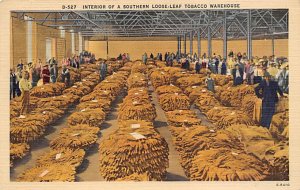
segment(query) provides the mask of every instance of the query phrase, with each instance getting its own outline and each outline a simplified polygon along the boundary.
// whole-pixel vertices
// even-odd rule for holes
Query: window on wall
[[[52,42],[51,38],[46,38],[46,62],[47,62],[51,59],[52,55]]]
[[[60,32],[60,36],[61,38],[65,38],[65,31],[63,27],[61,25],[59,28]]]
[[[32,61],[32,53],[33,55],[32,50],[32,18],[27,16],[24,16],[25,21],[26,19],[27,25],[26,39],[27,47],[27,63],[33,62]]]

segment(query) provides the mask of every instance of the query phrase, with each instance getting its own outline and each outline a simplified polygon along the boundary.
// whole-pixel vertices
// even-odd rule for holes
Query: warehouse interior
[[[279,99],[269,129],[261,126],[259,120],[255,116],[259,101],[255,90],[258,84],[243,84],[235,86],[231,75],[212,72],[215,88],[213,93],[207,89],[206,83],[208,68],[202,68],[198,75],[193,67],[184,70],[176,60],[171,68],[163,60],[149,58],[144,62],[143,57],[144,53],[155,55],[168,52],[181,55],[196,55],[200,58],[204,53],[210,58],[218,56],[230,60],[229,52],[245,53],[244,61],[254,58],[259,64],[261,59],[272,57],[288,59],[288,9],[269,9],[229,10],[152,10],[128,11],[11,11],[11,68],[17,68],[21,61],[37,65],[40,59],[43,66],[54,56],[60,73],[65,59],[86,51],[95,55],[94,62],[80,64],[80,69],[69,68],[71,76],[69,85],[59,82],[33,87],[30,91],[30,103],[31,109],[25,118],[20,118],[21,96],[11,100],[10,108],[11,122],[10,132],[11,146],[11,181],[199,181],[280,181],[289,179],[288,138],[288,95]],[[101,78],[101,69],[104,61],[107,66],[106,78]],[[129,54],[130,59],[115,59],[122,53]]]

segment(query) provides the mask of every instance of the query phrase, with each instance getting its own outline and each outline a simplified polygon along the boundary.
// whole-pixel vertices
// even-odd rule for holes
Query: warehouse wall
[[[27,60],[27,53],[26,48],[27,50],[26,41],[26,32],[27,26],[26,28],[26,23],[23,21],[17,20],[19,19],[12,18],[12,29],[11,27],[12,35],[12,55],[13,60],[11,60],[11,68],[13,64],[14,65],[17,65],[20,59],[24,59],[22,60],[25,61]]]
[[[93,53],[94,53],[96,58],[107,58],[107,54],[106,41],[85,41],[85,49]],[[113,56],[111,57],[115,57],[117,56]]]
[[[121,53],[129,53],[132,59],[142,59],[142,54],[147,53],[149,57],[152,52],[155,57],[159,51],[162,53],[167,51],[168,52],[172,52],[176,51],[177,43],[176,41],[126,41],[125,43],[121,41],[110,41],[109,44],[109,57],[115,57],[115,55],[119,55]]]
[[[33,62],[37,62],[40,58],[44,64],[46,60],[46,38],[51,39],[51,56],[57,58],[59,62],[65,57],[69,57],[72,56],[71,41],[71,35],[69,32],[65,32],[65,38],[61,38],[60,34],[60,30],[40,25],[32,21],[32,56]],[[27,36],[27,22],[18,19],[11,16],[11,48],[12,52],[10,66],[15,67],[22,58],[24,63],[27,63],[27,40],[26,42]],[[79,52],[79,38],[77,32],[75,35],[75,53],[78,54]]]
[[[65,54],[66,52],[66,57],[71,57],[72,53],[71,42],[71,34],[70,33],[66,33],[65,36],[66,46],[66,50]]]
[[[157,52],[162,52],[163,54],[167,51],[172,52],[177,52],[177,41],[164,40],[160,41],[140,40],[134,41],[119,40],[115,41],[109,41],[108,57],[115,57],[121,53],[129,53],[132,59],[141,59],[142,54],[146,51],[149,56],[151,52],[156,56]],[[265,55],[270,56],[272,53],[272,44],[271,40],[253,40],[252,45],[253,43],[253,56],[257,56],[261,57]],[[88,51],[94,52],[97,58],[102,57],[106,58],[106,41],[86,41],[85,45]],[[275,39],[275,56],[288,56],[288,39]],[[247,40],[230,40],[227,45],[228,47],[228,52],[231,50],[242,53],[247,52]],[[223,40],[212,40],[212,53],[216,53],[218,55],[223,55]],[[207,40],[201,40],[201,56],[205,51],[207,54]],[[193,44],[193,52],[197,52],[197,41],[198,40],[194,39]],[[190,44],[188,39],[187,42],[187,53],[191,52],[190,51]],[[181,52],[183,52],[183,40],[181,43]]]
[[[39,59],[41,59],[43,63],[46,61],[46,38],[50,38],[53,45],[53,40],[59,37],[60,33],[59,34],[59,30],[53,29],[45,26],[39,25],[37,25],[37,32],[36,30],[37,42],[36,49],[33,51],[37,51],[36,56],[34,61],[36,61]],[[56,52],[52,50],[51,52],[52,56],[55,56]]]

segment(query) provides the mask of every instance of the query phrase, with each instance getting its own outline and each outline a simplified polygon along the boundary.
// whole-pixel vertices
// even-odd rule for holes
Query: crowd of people
[[[119,57],[118,55],[117,60],[121,60],[125,61],[126,60],[130,60],[129,54],[127,53],[122,53],[124,54],[119,54]]]
[[[41,59],[38,59],[37,63],[32,63],[32,62],[25,64],[21,58],[15,68],[10,68],[10,99],[14,98],[17,96],[21,96],[24,92],[24,84],[22,87],[21,83],[22,79],[24,79],[30,83],[30,89],[36,86],[44,85],[48,83],[54,83],[58,81],[59,75],[61,75],[59,82],[64,82],[68,87],[70,84],[70,67],[77,69],[79,69],[82,63],[91,63],[95,62],[95,55],[83,50],[79,55],[74,55],[73,57],[63,58],[60,63],[62,68],[60,73],[59,73],[58,62],[54,57],[44,63],[43,63]]]
[[[239,52],[235,54],[233,51],[230,51],[227,58],[223,58],[219,55],[213,54],[213,57],[208,57],[205,52],[200,58],[196,53],[193,55],[187,54],[183,54],[166,52],[163,59],[162,53],[158,53],[156,57],[151,53],[149,57],[146,52],[142,56],[142,61],[146,64],[147,60],[150,59],[165,61],[167,66],[173,67],[174,62],[179,63],[181,68],[189,70],[194,70],[199,74],[201,69],[209,70],[211,73],[225,75],[231,75],[235,86],[245,83],[251,85],[260,83],[266,73],[270,74],[271,80],[277,82],[281,91],[285,93],[289,93],[288,83],[289,77],[288,64],[287,59],[282,57],[278,58],[274,56],[267,57],[265,56],[261,58],[255,57],[251,59],[247,59],[246,53],[241,53]]]
[[[261,126],[269,128],[271,123],[272,117],[275,112],[275,106],[279,99],[278,94],[282,97],[289,93],[289,72],[288,70],[289,66],[287,58],[281,57],[277,58],[274,56],[267,57],[265,56],[261,58],[255,57],[248,59],[246,53],[241,53],[239,52],[235,54],[233,51],[230,51],[227,58],[223,58],[219,55],[213,54],[213,57],[208,57],[205,52],[202,56],[198,56],[195,52],[195,55],[174,53],[166,52],[164,58],[166,65],[172,67],[175,62],[180,65],[181,68],[188,70],[195,70],[196,73],[200,73],[201,69],[205,69],[208,73],[205,82],[208,90],[214,92],[214,80],[210,73],[232,76],[233,80],[233,85],[236,86],[243,84],[253,85],[258,84],[255,88],[256,96],[262,99],[262,111]],[[151,53],[149,58],[162,61],[162,54],[158,53],[156,57]],[[148,58],[145,52],[142,57],[142,61],[146,63]]]

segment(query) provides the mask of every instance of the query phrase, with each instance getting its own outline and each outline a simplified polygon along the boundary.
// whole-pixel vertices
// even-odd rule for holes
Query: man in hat
[[[37,84],[40,78],[40,74],[35,65],[36,64],[32,64],[31,68],[30,66],[30,72],[29,70],[30,74],[31,81],[32,87],[38,86],[37,85]]]
[[[68,67],[67,69],[67,65],[62,65],[62,71],[61,76],[62,74],[61,81],[61,82],[66,84],[66,86],[70,86],[70,73]]]
[[[244,73],[242,68],[240,68],[239,64],[236,64],[234,69],[232,71],[233,78],[233,82],[234,86],[235,86],[239,85],[243,83],[243,73]]]
[[[50,72],[47,64],[46,63],[43,67],[42,74],[43,84],[46,84],[50,82]]]
[[[57,74],[57,70],[56,72],[57,68],[55,67],[55,63],[52,62],[52,64],[50,64],[50,72],[49,70],[50,74],[51,83],[55,83],[56,82]]]
[[[288,93],[288,85],[289,71],[287,70],[288,68],[288,64],[286,63],[281,65],[281,68],[276,75],[276,79],[278,82],[279,87],[283,92]]]
[[[261,82],[255,89],[255,94],[256,92],[257,97],[262,99],[262,114],[261,121],[260,125],[269,129],[270,125],[273,115],[275,112],[275,105],[278,101],[278,97],[277,92],[283,97],[283,93],[280,89],[277,82],[272,80],[271,79],[271,75],[267,72],[265,72],[264,77],[264,78]]]
[[[272,77],[275,78],[276,74],[278,73],[278,69],[275,67],[275,63],[273,62],[271,62],[269,68],[267,70]]]

